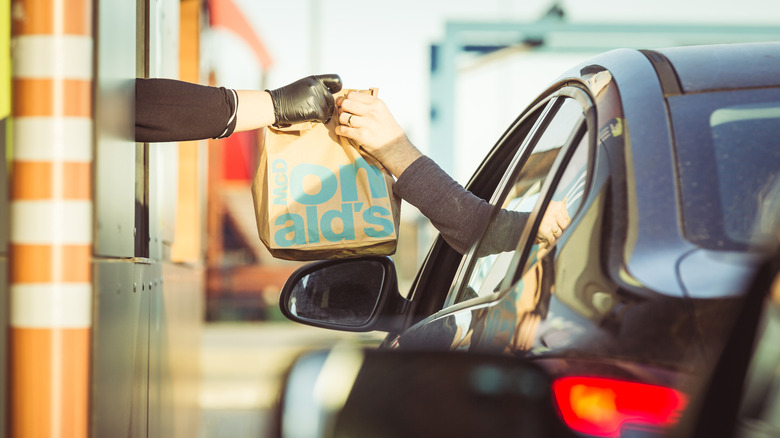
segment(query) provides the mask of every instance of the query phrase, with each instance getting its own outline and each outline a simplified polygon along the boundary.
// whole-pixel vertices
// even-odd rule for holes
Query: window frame
[[[436,316],[468,308],[472,308],[498,300],[505,295],[518,280],[518,270],[526,264],[532,243],[529,238],[538,227],[542,217],[539,212],[545,210],[569,162],[574,152],[584,136],[588,136],[588,161],[586,167],[586,178],[583,198],[587,197],[592,185],[596,140],[597,136],[594,103],[586,87],[578,82],[567,82],[541,100],[536,107],[544,106],[543,111],[513,157],[511,162],[490,198],[490,203],[495,207],[490,217],[491,221],[528,160],[540,138],[556,115],[566,99],[571,99],[580,104],[584,115],[583,121],[569,136],[555,160],[541,189],[539,199],[531,211],[506,274],[497,292],[461,301],[457,301],[470,279],[477,260],[475,249],[479,247],[482,238],[462,257],[442,307]],[[582,210],[581,204],[571,221],[574,221]]]
[[[424,259],[409,290],[408,298],[413,304],[406,321],[406,326],[410,327],[439,313],[446,308],[443,304],[448,294],[449,287],[452,283],[465,256],[458,253],[447,244],[440,234],[431,246],[428,253]],[[519,150],[506,151],[504,144],[519,136],[523,138],[519,143],[521,144],[533,134],[535,125],[544,117],[544,109],[549,99],[539,98],[523,111],[499,139],[484,159],[467,184],[465,188],[483,199],[489,200],[488,193],[492,195],[502,180],[494,181],[497,173],[505,174]],[[502,159],[506,155],[508,164],[504,167]]]

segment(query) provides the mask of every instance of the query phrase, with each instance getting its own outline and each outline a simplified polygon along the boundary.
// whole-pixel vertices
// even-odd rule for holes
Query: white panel
[[[13,132],[16,144],[22,144],[26,146],[14,152],[14,158],[23,161],[54,161],[87,162],[92,161],[92,120],[83,118],[43,117],[25,117],[15,119]]]
[[[174,239],[177,200],[178,194],[178,143],[157,143],[149,145],[149,196],[150,258],[158,260],[169,259],[169,251]]]
[[[10,203],[10,221],[13,234],[10,238],[11,242],[29,244],[92,244],[92,231],[91,220],[92,206],[90,201],[78,201],[46,200],[44,201],[15,201]]]
[[[88,283],[84,284],[74,283],[63,283],[55,284],[42,283],[38,284],[15,284],[10,287],[11,309],[10,323],[13,327],[36,328],[87,328],[91,326],[92,299],[92,285]]]
[[[92,54],[93,42],[91,36],[60,35],[29,35],[16,37],[14,41],[15,47],[12,62],[15,77],[36,78],[59,78],[88,80],[92,78]]]

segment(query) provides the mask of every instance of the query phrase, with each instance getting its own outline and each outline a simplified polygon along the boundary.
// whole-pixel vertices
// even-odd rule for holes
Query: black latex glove
[[[273,90],[265,90],[271,95],[276,121],[275,126],[288,126],[292,124],[308,121],[314,121],[326,123],[330,120],[336,105],[332,94],[341,90],[342,86],[341,78],[335,74],[309,76],[277,89]]]

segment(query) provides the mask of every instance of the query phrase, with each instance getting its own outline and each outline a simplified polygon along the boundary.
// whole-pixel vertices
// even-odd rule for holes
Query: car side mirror
[[[326,260],[305,265],[294,272],[287,280],[280,295],[280,307],[283,314],[289,319],[304,324],[345,331],[360,331],[382,330],[391,332],[400,330],[403,325],[403,316],[409,302],[399,295],[395,268],[391,259],[387,257],[363,257],[361,258]]]
[[[308,352],[297,359],[290,369],[283,384],[281,396],[274,412],[275,429],[271,435],[284,438],[315,437],[426,437],[441,436],[450,438],[484,436],[561,437],[572,438],[576,436],[559,417],[552,397],[552,380],[540,367],[521,359],[505,356],[445,351],[420,351],[357,349],[346,347],[337,347],[331,350]]]

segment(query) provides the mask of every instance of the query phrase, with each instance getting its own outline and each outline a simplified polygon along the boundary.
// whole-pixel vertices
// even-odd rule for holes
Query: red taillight
[[[595,377],[564,377],[555,380],[553,387],[556,401],[562,417],[568,426],[578,432],[591,435],[607,437],[618,437],[622,427],[630,425],[641,427],[647,426],[665,428],[675,425],[687,403],[686,395],[674,389],[658,386],[626,381]]]

